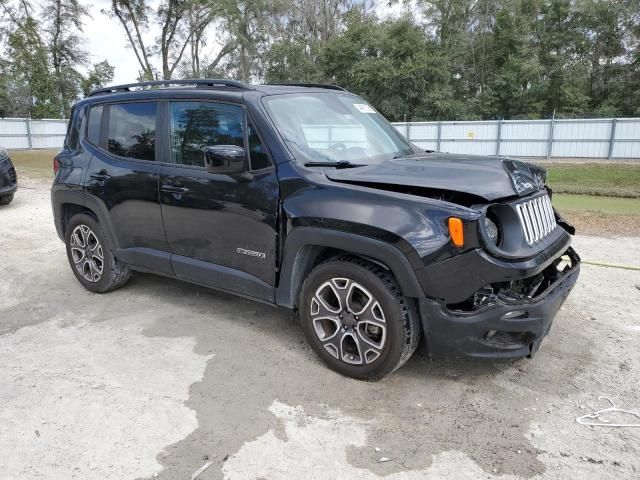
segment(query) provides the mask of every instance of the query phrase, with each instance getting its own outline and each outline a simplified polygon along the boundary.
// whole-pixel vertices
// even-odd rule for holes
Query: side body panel
[[[100,133],[100,146],[95,146],[85,140],[87,147],[93,150],[93,156],[84,180],[85,192],[85,204],[94,211],[101,212],[101,221],[109,227],[119,258],[131,265],[148,268],[167,274],[173,273],[170,264],[170,252],[162,221],[158,188],[161,153],[160,142],[156,142],[156,161],[134,159],[117,155],[107,150],[110,108],[103,108],[102,127]],[[162,120],[157,116],[156,125]]]
[[[59,167],[51,188],[51,199],[55,225],[59,237],[64,241],[63,212],[65,205],[84,206],[84,182],[93,154],[93,148],[84,142],[82,133],[86,127],[86,106],[81,105],[73,108],[71,119],[63,148],[56,156]],[[71,138],[72,127],[76,129],[75,139]]]
[[[226,175],[212,174],[204,170],[175,165],[164,165],[161,172],[161,202],[168,243],[173,254],[238,270],[254,276],[268,284],[275,285],[278,185],[275,170],[259,173],[245,179]],[[183,192],[165,191],[166,186],[182,188]],[[175,273],[181,275],[181,267],[174,262]]]

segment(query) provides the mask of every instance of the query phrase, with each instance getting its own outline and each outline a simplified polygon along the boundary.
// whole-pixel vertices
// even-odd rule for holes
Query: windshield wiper
[[[367,164],[355,164],[350,162],[346,160],[339,160],[341,161],[329,162],[331,161],[325,162],[316,161],[314,162],[306,162],[304,165],[308,167],[324,167],[326,166],[331,167],[335,167],[336,169],[351,168],[367,166]]]

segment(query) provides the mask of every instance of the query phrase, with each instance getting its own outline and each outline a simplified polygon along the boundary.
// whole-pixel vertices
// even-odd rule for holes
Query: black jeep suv
[[[166,275],[297,311],[309,343],[330,367],[346,375],[364,379],[380,378],[396,370],[411,356],[422,336],[429,354],[511,358],[533,356],[577,278],[580,260],[569,245],[573,229],[553,210],[543,168],[506,158],[463,156],[426,152],[408,142],[364,100],[338,87],[306,84],[250,86],[236,81],[200,80],[144,83],[99,89],[74,106],[65,147],[54,160],[53,208],[58,234],[66,243],[69,262],[78,280],[92,292],[106,292],[125,285],[132,270]]]
[[[7,205],[12,202],[15,193],[17,189],[17,176],[16,171],[12,163],[7,150],[0,146],[0,205]]]

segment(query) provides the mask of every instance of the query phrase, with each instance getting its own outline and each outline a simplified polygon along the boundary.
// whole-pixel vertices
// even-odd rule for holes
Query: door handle
[[[189,191],[189,189],[184,187],[181,187],[173,185],[161,185],[161,190],[168,193],[185,193]]]
[[[100,181],[105,181],[111,178],[111,176],[107,173],[108,172],[104,169],[97,173],[91,173],[90,176],[92,179]]]

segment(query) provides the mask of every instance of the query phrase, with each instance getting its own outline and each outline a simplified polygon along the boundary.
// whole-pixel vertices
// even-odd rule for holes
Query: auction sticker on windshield
[[[360,112],[365,113],[371,114],[372,113],[376,113],[374,109],[369,105],[368,104],[364,104],[356,103],[357,104],[353,104],[355,108],[359,110]]]

